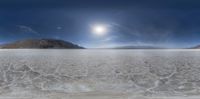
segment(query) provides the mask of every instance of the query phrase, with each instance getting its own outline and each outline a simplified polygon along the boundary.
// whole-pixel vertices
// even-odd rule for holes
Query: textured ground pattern
[[[84,50],[24,50],[5,50],[0,50],[0,94],[4,97],[8,96],[15,97],[10,99],[16,99],[17,96],[30,97],[24,99],[38,99],[33,95],[35,94],[43,99],[65,99],[61,97],[72,99],[82,99],[82,95],[88,99],[151,99],[166,99],[164,98],[145,98],[142,96],[149,97],[159,96],[162,97],[177,97],[196,96],[200,95],[200,51],[196,50]],[[48,98],[43,97],[43,95],[48,94]],[[180,98],[183,99],[194,99],[192,98]],[[137,95],[142,97],[133,97]]]

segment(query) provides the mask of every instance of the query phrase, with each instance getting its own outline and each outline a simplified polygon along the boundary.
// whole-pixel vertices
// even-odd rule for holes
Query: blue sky
[[[108,47],[132,45],[145,46],[157,46],[175,48],[180,48],[194,46],[200,44],[200,1],[196,0],[70,0],[9,0],[0,0],[0,44],[2,43],[14,41],[22,39],[39,38],[51,38],[60,39],[73,42],[83,46],[91,48]],[[103,36],[97,36],[92,33],[91,29],[91,25],[96,24],[103,24],[107,26],[108,32]]]

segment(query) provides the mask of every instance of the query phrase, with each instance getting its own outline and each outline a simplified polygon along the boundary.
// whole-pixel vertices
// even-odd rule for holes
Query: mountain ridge
[[[200,49],[200,45],[198,45],[194,46],[187,49]]]
[[[116,47],[111,48],[113,49],[165,49],[167,48],[153,46],[120,46]]]
[[[20,40],[13,42],[5,44],[1,44],[0,47],[0,49],[27,49],[25,48],[30,49],[83,49],[85,48],[80,46],[67,41],[55,39],[47,38],[43,38],[45,39],[30,39]]]

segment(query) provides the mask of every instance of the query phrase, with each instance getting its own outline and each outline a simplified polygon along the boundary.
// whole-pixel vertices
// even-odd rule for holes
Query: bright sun
[[[101,36],[106,34],[107,32],[107,27],[104,25],[96,25],[92,26],[92,33],[94,33],[96,35]]]

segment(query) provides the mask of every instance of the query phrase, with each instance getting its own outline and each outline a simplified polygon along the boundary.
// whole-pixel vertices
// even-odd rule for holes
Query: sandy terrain
[[[170,97],[170,99],[199,99],[197,95],[200,95],[200,50],[91,50],[28,50],[24,49],[14,50],[9,50],[5,49],[0,51],[0,99],[166,99]]]

